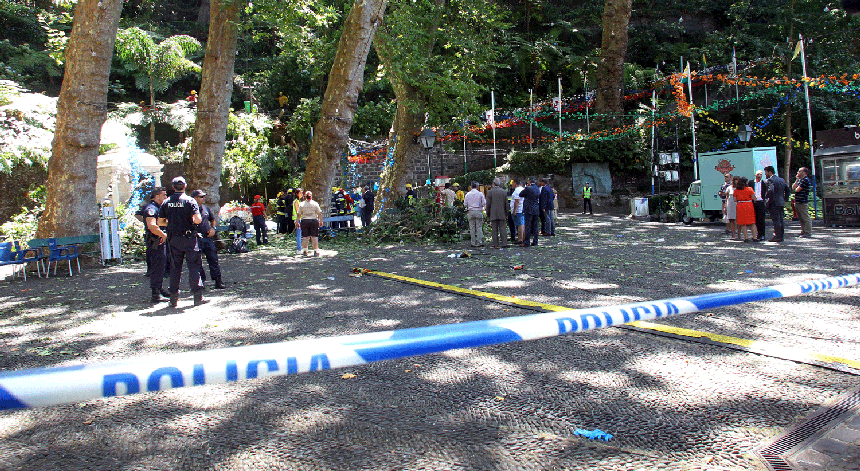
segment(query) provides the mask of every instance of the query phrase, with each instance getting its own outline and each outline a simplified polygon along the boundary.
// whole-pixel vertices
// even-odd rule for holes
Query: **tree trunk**
[[[399,74],[399,69],[395,67],[390,39],[385,33],[378,33],[374,42],[379,57],[384,66],[397,100],[397,109],[392,127],[395,134],[388,139],[394,138],[394,147],[393,162],[391,166],[386,166],[381,177],[378,207],[382,207],[388,195],[397,197],[405,194],[406,177],[412,157],[424,150],[415,141],[415,134],[425,122],[426,99],[419,94],[416,88],[410,85],[405,77]],[[425,45],[424,54],[431,57],[436,44],[441,16],[441,12],[445,4],[444,0],[435,0],[435,7],[439,14],[434,15],[427,28],[428,41]],[[432,173],[428,167],[428,176]]]
[[[233,79],[240,13],[248,0],[212,0],[211,5],[212,22],[210,22],[209,35],[202,71],[202,81],[198,95],[196,124],[194,130],[187,179],[189,189],[203,189],[207,194],[207,201],[220,207],[220,184],[230,104],[233,88]]]
[[[597,122],[598,127],[603,128],[619,122],[619,115],[623,113],[622,94],[622,78],[623,68],[628,42],[628,28],[632,5],[632,0],[606,0],[602,20],[603,31],[600,57],[597,66],[597,83],[595,93],[595,107],[597,113],[610,115],[606,123]]]
[[[389,137],[389,143],[394,141],[393,165],[386,165],[380,179],[380,204],[390,191],[394,197],[405,194],[406,178],[411,158],[423,149],[415,142],[414,135],[424,122],[424,99],[418,94],[416,89],[407,83],[396,71],[392,64],[392,60],[386,37],[378,33],[374,44],[379,58],[388,73],[388,78],[394,91],[397,103],[397,108],[392,127],[393,135]]]
[[[418,95],[413,87],[404,84],[405,91],[397,92],[398,86],[394,86],[397,103],[397,107],[393,127],[393,135],[389,137],[389,142],[394,138],[394,145],[393,164],[384,168],[380,184],[380,196],[383,200],[390,189],[394,197],[405,194],[405,187],[407,174],[410,169],[409,165],[415,155],[423,151],[420,145],[415,143],[415,133],[424,122],[423,106],[419,109],[412,108],[407,104],[410,100],[410,95],[420,103],[417,99]],[[393,77],[389,77],[393,86],[394,82]]]
[[[356,0],[345,22],[321,107],[321,116],[315,127],[314,138],[309,153],[302,188],[312,190],[325,215],[330,204],[329,191],[335,178],[337,166],[347,142],[357,107],[357,97],[363,86],[363,75],[369,50],[379,24],[382,20],[388,0]]]
[[[52,145],[52,155],[49,161],[45,211],[39,221],[37,233],[38,238],[84,235],[97,233],[98,207],[95,192],[101,128],[106,119],[107,109],[106,102],[110,68],[119,20],[123,4],[123,0],[80,0],[75,10],[73,29],[67,46],[65,72],[57,107],[56,131]]]
[[[202,0],[199,8],[198,13],[197,23],[201,25],[206,25],[210,22],[210,18],[211,8],[210,0]]]
[[[153,146],[155,143],[155,126],[154,122],[155,110],[154,91],[153,82],[153,78],[150,74],[149,80],[150,102],[150,134],[149,147]]]

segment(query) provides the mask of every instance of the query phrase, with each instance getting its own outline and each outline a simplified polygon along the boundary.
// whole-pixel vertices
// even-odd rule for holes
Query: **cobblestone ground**
[[[764,469],[751,451],[823,404],[858,384],[858,376],[735,350],[612,328],[544,340],[454,351],[339,370],[145,394],[25,411],[0,412],[0,470],[247,470],[532,470],[717,470]],[[675,226],[598,216],[591,218],[569,215],[563,215],[555,238],[542,238],[540,247],[472,251],[472,258],[447,258],[466,246],[406,245],[370,247],[346,238],[323,242],[324,257],[304,259],[278,244],[244,255],[221,255],[228,291],[206,291],[213,303],[195,309],[185,296],[178,311],[148,304],[148,284],[141,264],[85,269],[82,276],[0,281],[0,370],[112,360],[134,355],[215,348],[485,319],[531,313],[522,309],[367,276],[348,277],[354,266],[570,307],[585,307],[751,288],[860,271],[860,235],[856,229],[816,228],[814,239],[794,239],[800,228],[789,224],[785,245],[726,242],[721,226]],[[667,319],[664,323],[852,359],[860,359],[858,287],[762,303],[748,304]],[[574,435],[576,428],[600,429],[615,436],[610,442],[591,441]]]

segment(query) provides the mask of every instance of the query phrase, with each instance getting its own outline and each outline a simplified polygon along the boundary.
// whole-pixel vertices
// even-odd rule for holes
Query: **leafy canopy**
[[[126,69],[134,75],[136,87],[142,90],[149,89],[152,93],[165,91],[174,82],[191,72],[200,72],[201,67],[185,57],[201,49],[201,43],[189,35],[177,35],[169,37],[157,44],[153,36],[137,27],[133,27],[118,31],[116,42],[116,50]]]

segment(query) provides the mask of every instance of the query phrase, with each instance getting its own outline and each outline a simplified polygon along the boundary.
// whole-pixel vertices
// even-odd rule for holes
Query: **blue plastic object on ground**
[[[598,429],[592,431],[581,429],[576,429],[574,432],[575,435],[580,435],[590,439],[597,439],[605,441],[611,440],[613,436],[609,434]]]

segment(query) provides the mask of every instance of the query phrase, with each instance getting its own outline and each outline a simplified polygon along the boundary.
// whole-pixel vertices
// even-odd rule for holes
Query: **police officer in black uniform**
[[[277,230],[278,234],[286,234],[288,230],[286,221],[287,219],[287,206],[285,193],[282,191],[278,193],[276,204]]]
[[[178,294],[181,277],[183,261],[187,259],[190,277],[189,281],[190,289],[193,293],[194,305],[198,306],[207,302],[202,297],[203,284],[200,276],[202,269],[201,253],[199,247],[197,233],[209,233],[209,222],[202,219],[199,208],[195,200],[185,194],[186,180],[181,176],[173,179],[172,186],[176,192],[164,201],[159,212],[159,224],[166,226],[169,246],[172,258],[171,272],[169,289],[170,295],[170,306],[176,308],[178,301]]]
[[[151,301],[155,303],[165,301],[169,293],[163,289],[163,281],[167,259],[167,235],[162,227],[158,227],[158,218],[160,206],[166,198],[165,189],[161,187],[157,187],[152,190],[149,203],[142,210],[145,226],[145,234],[144,239],[146,244],[147,258],[150,262],[149,277],[150,275]]]
[[[198,232],[198,242],[201,252],[205,255],[209,268],[211,278],[215,283],[215,289],[225,289],[226,287],[222,281],[222,275],[220,270],[217,252],[214,241],[215,231],[215,217],[211,210],[205,204],[205,198],[206,194],[203,190],[197,189],[191,192],[191,197],[194,198],[198,205],[202,220],[207,221],[210,229],[207,233]],[[204,273],[201,268],[201,277],[205,283]]]
[[[286,222],[287,230],[286,234],[292,234],[295,229],[295,224],[293,220],[293,203],[295,199],[295,191],[293,188],[289,188],[285,196],[286,216]]]

